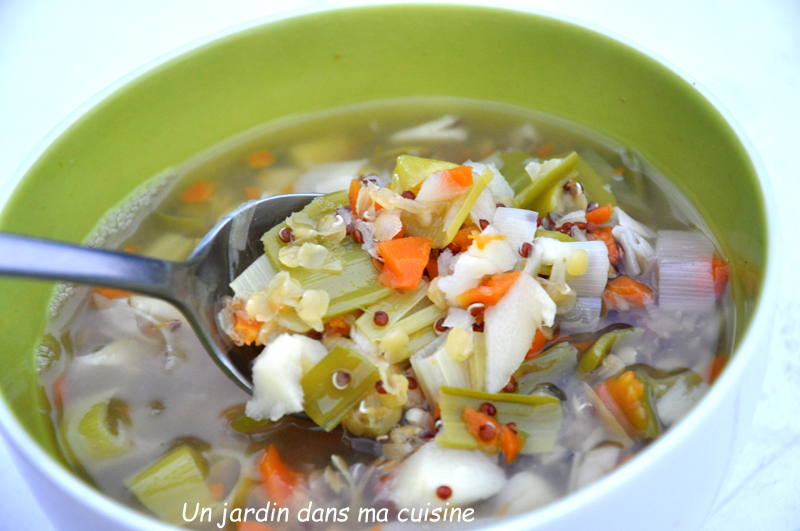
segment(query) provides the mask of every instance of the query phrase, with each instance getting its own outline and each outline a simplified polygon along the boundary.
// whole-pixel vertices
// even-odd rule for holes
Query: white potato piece
[[[556,312],[556,305],[547,293],[531,275],[522,272],[520,276],[498,303],[485,311],[484,328],[487,355],[486,364],[486,392],[497,393],[507,385],[511,376],[523,361],[532,343],[536,330],[543,325],[552,326]]]
[[[319,342],[302,335],[282,334],[269,343],[256,359],[253,366],[253,397],[246,405],[245,413],[248,417],[258,420],[267,418],[276,421],[286,414],[296,413],[303,410],[304,393],[299,381],[303,375],[327,354],[327,349]]]
[[[389,498],[398,508],[413,508],[444,507],[446,502],[452,506],[465,505],[489,498],[500,492],[506,481],[504,472],[497,464],[496,459],[478,450],[443,449],[438,446],[434,440],[423,446],[399,466],[390,487]],[[436,495],[440,486],[448,486],[453,493],[445,502]]]

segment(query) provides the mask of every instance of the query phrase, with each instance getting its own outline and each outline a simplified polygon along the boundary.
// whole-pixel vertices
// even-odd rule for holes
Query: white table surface
[[[0,0],[0,184],[7,180],[44,135],[83,102],[130,71],[172,49],[213,32],[278,11],[320,4],[319,0],[258,1],[254,0],[140,0],[134,3],[117,0]],[[677,0],[667,1],[617,0],[534,0],[527,4],[579,18],[626,36],[670,60],[712,91],[742,125],[764,160],[773,182],[781,217],[785,222],[785,241],[796,247],[795,222],[800,182],[800,0]],[[732,462],[730,472],[703,531],[729,531],[748,530],[793,531],[800,529],[800,405],[800,286],[796,274],[800,251],[785,245],[783,290],[773,343],[763,351],[769,367],[749,439],[742,454]],[[0,529],[52,530],[9,457],[5,443],[0,439]]]

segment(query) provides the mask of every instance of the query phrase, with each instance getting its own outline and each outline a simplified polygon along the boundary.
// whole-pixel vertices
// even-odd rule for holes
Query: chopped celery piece
[[[83,461],[95,461],[116,457],[128,451],[132,445],[130,429],[131,424],[126,404],[120,400],[114,398],[109,392],[100,396],[93,397],[72,408],[65,413],[66,430],[65,434],[68,443],[76,457]]]
[[[540,228],[536,230],[535,235],[536,238],[543,237],[554,239],[563,242],[576,242],[576,239],[566,234],[560,232],[543,229]]]
[[[463,224],[484,189],[493,178],[493,172],[487,167],[481,174],[477,181],[474,182],[472,187],[453,218],[449,220],[445,223],[444,232],[436,234],[433,240],[432,248],[443,248],[451,242]],[[451,208],[451,212],[454,209],[455,205]]]
[[[307,215],[310,219],[315,221],[325,215],[333,213],[340,207],[349,204],[348,191],[345,190],[324,195],[316,198],[303,208],[302,212]],[[287,226],[285,221],[276,225],[264,234],[262,238],[266,253],[274,270],[279,271],[286,269],[279,259],[279,252],[284,243],[280,240],[279,235],[280,231]]]
[[[418,192],[422,183],[427,177],[436,172],[455,168],[459,165],[448,162],[424,158],[408,155],[401,155],[397,157],[397,162],[393,174],[393,191],[400,193],[407,191]]]
[[[607,355],[618,342],[624,339],[638,338],[643,334],[644,330],[640,328],[629,327],[610,331],[606,333],[596,340],[582,356],[577,366],[579,372],[585,375],[590,373],[599,367]]]
[[[377,342],[387,330],[410,312],[426,295],[428,283],[423,280],[416,289],[393,293],[382,301],[364,310],[364,314],[357,319],[355,324],[364,335],[373,342]],[[379,311],[385,312],[388,316],[388,323],[383,326],[375,325],[374,316]]]
[[[596,202],[601,205],[610,204],[617,206],[617,202],[613,193],[609,191],[606,187],[610,187],[610,183],[606,182],[584,159],[583,156],[579,156],[575,168],[578,172],[578,180],[583,186],[589,201]]]
[[[433,342],[429,347],[434,346],[433,351],[429,353],[427,348],[411,356],[411,363],[421,388],[429,403],[434,403],[438,400],[440,386],[447,386],[468,388],[470,384],[468,361],[455,361],[447,352],[445,339],[447,335],[439,336],[440,341]]]
[[[495,394],[465,389],[444,386],[440,388],[439,405],[443,428],[436,437],[437,444],[444,448],[477,449],[479,445],[478,441],[468,432],[462,417],[464,410],[468,406],[480,412],[482,403],[491,403],[496,409],[495,419],[501,424],[515,423],[517,432],[526,439],[520,453],[528,454],[545,453],[552,450],[562,423],[562,410],[560,401],[557,397],[540,395],[534,396],[506,393]]]
[[[300,268],[291,270],[291,276],[300,283],[303,289],[316,289],[325,291],[330,298],[329,306],[324,318],[328,319],[375,303],[390,295],[393,290],[380,284],[377,279],[377,273],[370,256],[351,240],[347,239],[331,253],[344,264],[342,271],[311,270]]]
[[[302,378],[300,382],[304,392],[304,411],[315,423],[329,432],[338,425],[344,416],[364,398],[380,379],[379,371],[371,362],[349,347],[343,345],[339,345],[334,348]],[[337,373],[343,373],[349,375],[339,380]]]
[[[219,506],[219,502],[215,499],[206,482],[209,466],[207,461],[199,452],[187,445],[181,445],[165,455],[143,470],[125,480],[125,484],[137,499],[156,516],[172,524],[184,525],[183,512],[184,503],[193,506],[199,502],[200,507],[208,507],[215,511]]]
[[[513,375],[519,384],[519,394],[525,394],[531,393],[537,384],[545,382],[556,384],[576,368],[578,349],[569,343],[562,342],[556,344],[537,356],[524,361]]]
[[[645,364],[636,364],[626,367],[626,370],[632,370],[638,379],[649,384],[655,398],[660,398],[674,385],[682,379],[685,383],[688,390],[702,383],[703,379],[698,373],[686,368],[678,368],[673,370],[667,371],[655,368]]]
[[[474,353],[468,358],[470,381],[470,385],[472,389],[480,391],[485,391],[486,355],[485,334],[481,332],[473,332],[474,348]]]
[[[503,163],[499,169],[501,173],[512,188],[515,194],[519,193],[531,184],[531,179],[525,168],[527,164],[531,159],[530,155],[521,151],[517,150],[499,153],[498,156]]]
[[[553,186],[574,169],[578,161],[578,157],[577,153],[573,152],[562,160],[556,167],[545,173],[537,176],[536,180],[532,180],[527,186],[514,197],[514,207],[531,209],[543,216],[553,210],[545,205],[539,205],[537,201],[541,196],[546,194]]]
[[[243,298],[248,298],[252,293],[268,287],[272,279],[276,274],[267,256],[262,255],[248,267],[229,284],[231,288],[238,297]]]

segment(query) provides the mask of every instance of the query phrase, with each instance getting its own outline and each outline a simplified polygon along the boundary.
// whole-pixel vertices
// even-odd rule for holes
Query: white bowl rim
[[[50,145],[81,117],[103,100],[139,76],[194,49],[240,32],[282,20],[310,14],[356,7],[395,5],[461,5],[511,11],[535,15],[560,21],[584,28],[628,46],[661,64],[688,83],[704,97],[725,120],[743,146],[755,169],[763,197],[767,226],[767,257],[762,286],[748,331],[724,371],[702,399],[683,419],[633,460],[607,476],[538,510],[502,520],[491,520],[485,529],[512,528],[525,529],[532,525],[546,525],[625,483],[630,478],[645,472],[674,446],[687,437],[704,418],[712,414],[737,384],[747,367],[745,357],[754,356],[760,347],[754,330],[773,329],[770,309],[777,300],[780,258],[781,250],[776,237],[780,232],[776,202],[766,168],[760,156],[741,126],[719,100],[697,80],[672,62],[640,44],[604,27],[570,16],[532,6],[505,1],[475,0],[352,0],[334,2],[271,14],[216,31],[172,50],[138,67],[99,92],[78,107],[42,138],[0,189],[0,210],[6,205],[13,191],[27,172]],[[17,421],[3,396],[0,402],[0,430],[19,456],[75,500],[120,526],[151,531],[168,531],[176,528],[119,502],[80,479],[42,449]]]

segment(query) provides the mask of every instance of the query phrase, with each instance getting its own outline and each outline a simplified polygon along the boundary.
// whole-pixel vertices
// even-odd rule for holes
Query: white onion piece
[[[236,296],[243,299],[247,299],[252,293],[268,287],[276,274],[276,272],[272,266],[267,255],[262,255],[233,280],[230,285]]]
[[[656,254],[652,247],[639,233],[628,227],[619,224],[612,229],[612,234],[616,242],[621,246],[623,251],[622,256],[623,263],[625,267],[625,273],[631,276],[638,277],[649,273],[656,256]]]
[[[656,238],[656,233],[652,230],[633,218],[623,211],[620,207],[616,206],[614,209],[614,214],[619,225],[630,229],[644,238],[652,240]]]
[[[505,207],[500,207],[496,209],[493,225],[500,233],[504,234],[514,250],[518,251],[523,243],[529,243],[533,242],[537,227],[538,213],[524,209]]]
[[[602,307],[602,299],[599,297],[578,297],[572,309],[568,312],[560,316],[561,331],[569,334],[587,332],[596,330],[598,326]]]
[[[713,245],[707,238],[698,232],[667,230],[660,230],[656,243],[656,257],[658,272],[659,308],[682,311],[705,311],[714,307],[716,298],[712,271]]]
[[[497,165],[490,161],[486,160],[482,162],[475,162],[469,160],[464,163],[464,165],[472,167],[474,172],[480,175],[487,167],[491,172],[494,178],[486,185],[496,199],[502,201],[510,201],[515,195],[514,191],[505,178],[498,169]]]
[[[351,181],[359,176],[359,170],[366,164],[367,159],[360,160],[321,164],[313,167],[299,177],[294,186],[294,191],[298,193],[328,193],[348,189]]]

